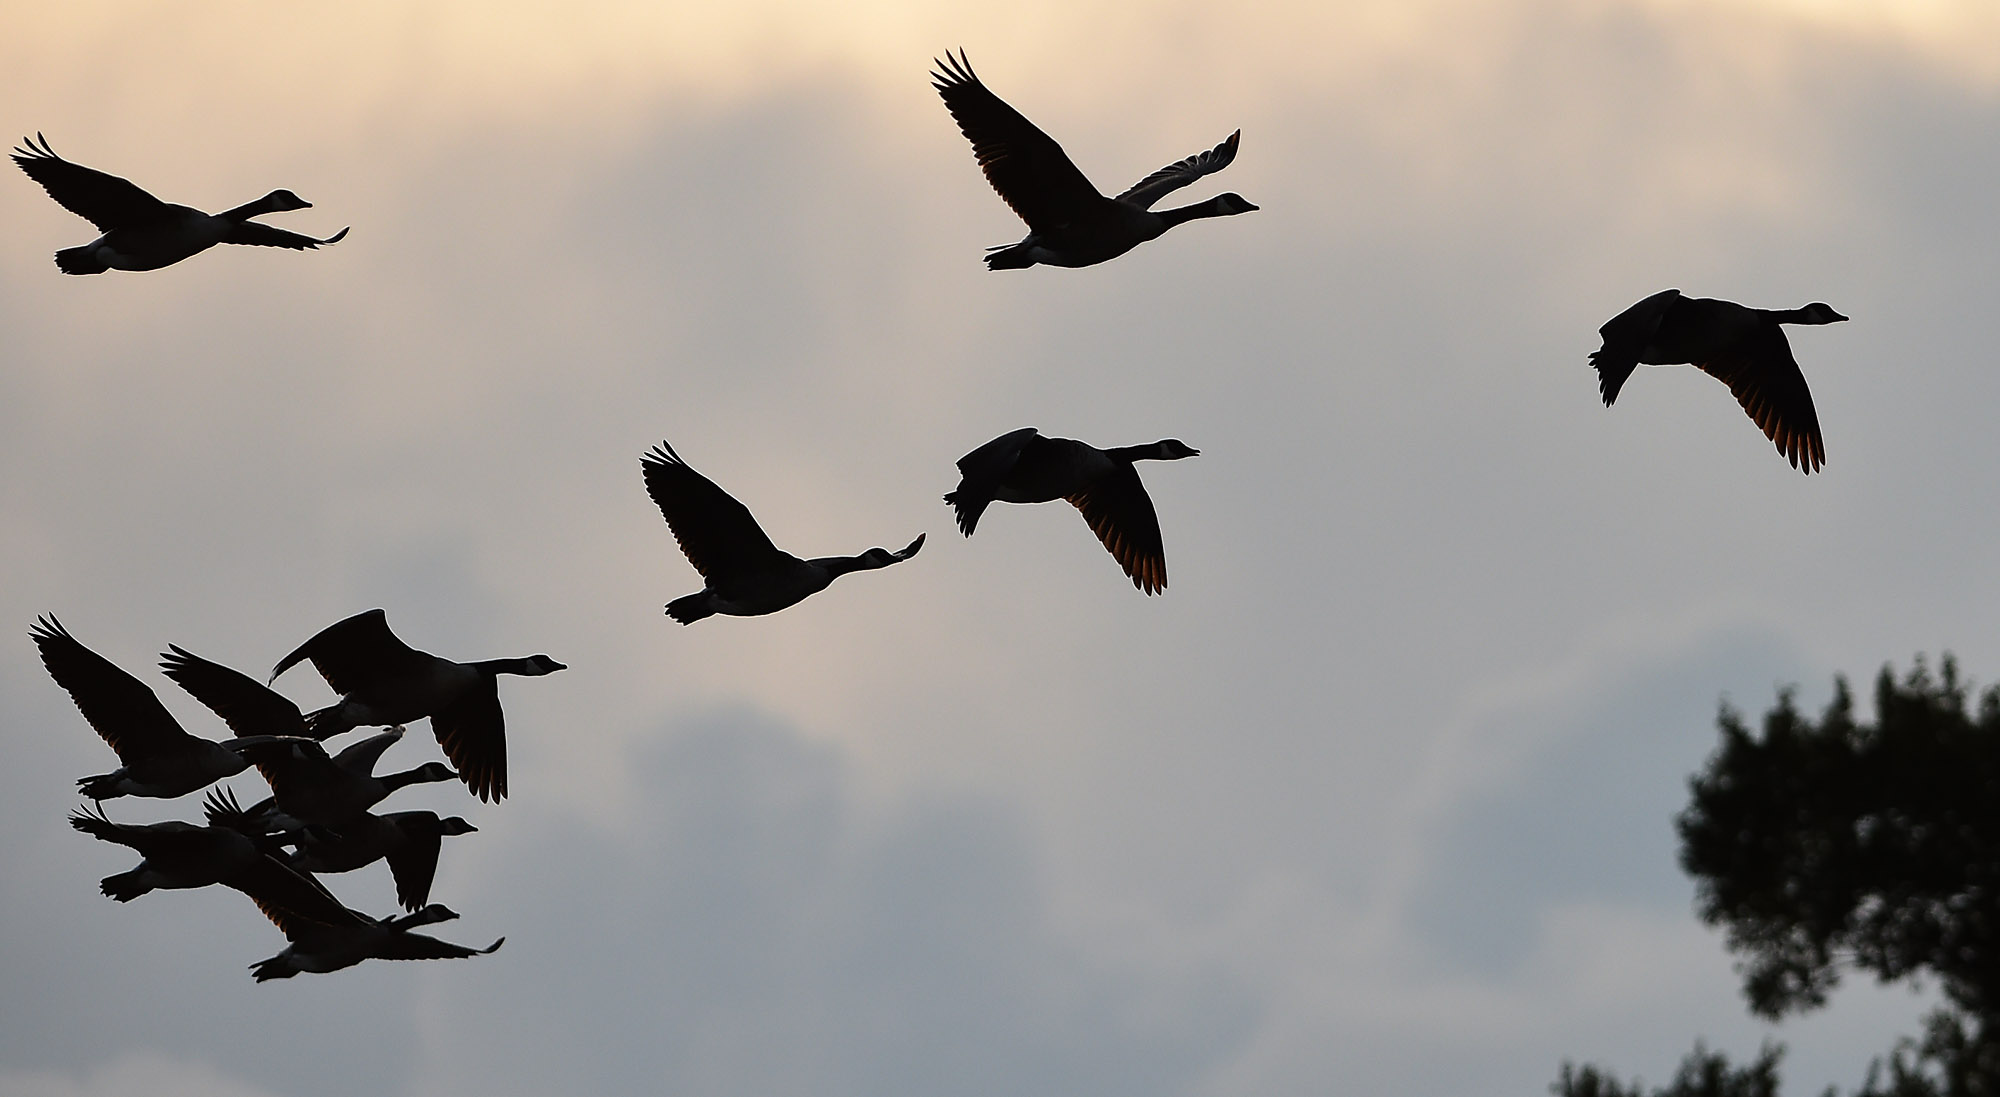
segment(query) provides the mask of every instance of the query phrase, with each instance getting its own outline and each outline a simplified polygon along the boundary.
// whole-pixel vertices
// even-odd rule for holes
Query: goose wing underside
[[[303,659],[309,659],[336,693],[346,695],[364,687],[368,682],[421,674],[429,670],[435,657],[410,647],[394,635],[387,624],[385,611],[379,608],[359,613],[327,627],[278,662],[271,675],[272,680]]]
[[[212,711],[238,736],[272,735],[305,736],[309,734],[303,715],[294,702],[247,675],[189,652],[176,645],[170,645],[170,650],[162,656],[160,665],[163,672],[186,692]]]
[[[30,632],[50,676],[67,692],[88,723],[128,766],[141,759],[189,750],[201,740],[182,729],[150,688],[138,679],[80,643],[53,616],[39,619]]]
[[[685,556],[711,587],[728,575],[774,563],[785,556],[763,531],[747,508],[715,483],[683,462],[666,442],[642,457],[642,470],[648,494],[659,508]]]
[[[1163,545],[1156,512],[1135,470],[1127,464],[1093,482],[1090,486],[1065,498],[1077,508],[1096,535],[1140,590],[1149,595],[1159,593],[1167,584]]]
[[[38,183],[64,208],[90,222],[102,233],[163,217],[168,205],[128,180],[71,162],[54,153],[46,140],[38,133],[39,145],[31,139],[13,150],[12,158],[23,171]]]
[[[976,160],[993,189],[1035,233],[1055,232],[1079,218],[1103,198],[1057,142],[984,86],[961,54],[955,58],[948,53],[932,74],[934,87],[973,148]]]
[[[1781,328],[1769,323],[1725,350],[1693,364],[1728,385],[1744,410],[1794,467],[1810,475],[1825,463],[1823,439],[1810,392]]]
[[[386,855],[400,903],[408,911],[417,911],[426,904],[434,879],[441,849],[441,836],[433,830],[412,834],[405,831],[406,844]]]
[[[231,885],[249,896],[258,908],[293,944],[308,946],[368,926],[371,922],[343,905],[315,879],[267,857],[269,864]]]
[[[295,870],[266,854],[227,881],[228,885],[250,896],[290,938],[300,925],[341,925],[353,915],[323,886],[310,876]]]
[[[471,791],[483,801],[499,801],[507,796],[507,765],[503,715],[495,684],[490,676],[451,705],[431,715],[432,728],[445,754]]]
[[[1155,171],[1118,196],[1117,200],[1149,209],[1164,196],[1193,182],[1203,176],[1217,172],[1228,166],[1235,158],[1240,140],[1240,129],[1212,149],[1186,158]]]

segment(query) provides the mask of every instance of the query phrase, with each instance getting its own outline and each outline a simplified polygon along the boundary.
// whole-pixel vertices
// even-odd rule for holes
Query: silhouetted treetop
[[[2000,1071],[1993,1044],[1981,1042],[1959,1017],[1942,1009],[1928,1017],[1924,1039],[1901,1038],[1889,1055],[1873,1062],[1862,1085],[1850,1092],[1850,1097],[1992,1097]],[[1608,1069],[1593,1065],[1577,1066],[1567,1061],[1549,1091],[1558,1097],[1778,1097],[1781,1081],[1778,1070],[1783,1048],[1767,1042],[1752,1062],[1738,1068],[1721,1052],[1710,1052],[1698,1041],[1667,1086],[1649,1089],[1639,1079],[1623,1085]],[[1837,1097],[1839,1089],[1829,1085],[1819,1097]]]
[[[1778,1097],[1780,1082],[1778,1066],[1783,1053],[1779,1046],[1766,1044],[1753,1063],[1739,1068],[1731,1066],[1724,1053],[1710,1052],[1698,1043],[1692,1052],[1683,1060],[1672,1082],[1664,1087],[1648,1090],[1640,1080],[1621,1085],[1607,1070],[1590,1064],[1580,1068],[1566,1062],[1550,1091],[1558,1097]]]
[[[1975,713],[1949,654],[1934,677],[1921,659],[1900,683],[1886,666],[1876,678],[1873,723],[1857,723],[1849,684],[1836,677],[1834,698],[1816,723],[1799,712],[1789,691],[1782,691],[1756,735],[1726,703],[1718,717],[1723,742],[1691,781],[1691,803],[1677,819],[1683,868],[1697,881],[1699,915],[1726,930],[1729,947],[1740,956],[1749,1006],[1768,1018],[1822,1005],[1846,964],[1890,981],[1929,970],[1953,1005],[1981,1021],[1977,1027],[1990,1039],[2000,1007],[2000,718],[2000,686],[1983,692]]]

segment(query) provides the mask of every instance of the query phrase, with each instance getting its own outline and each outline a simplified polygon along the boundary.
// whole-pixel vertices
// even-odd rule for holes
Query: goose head
[[[1795,311],[1792,323],[1821,325],[1845,321],[1850,318],[1839,313],[1823,302],[1815,302]]]
[[[437,827],[439,835],[446,836],[453,836],[476,832],[478,828],[462,817],[453,816],[440,819]]]
[[[1148,457],[1157,460],[1176,460],[1198,456],[1200,452],[1177,439],[1166,439],[1155,443]]]
[[[444,782],[457,779],[459,775],[443,762],[432,761],[410,772],[410,783]]]
[[[1255,211],[1261,209],[1235,192],[1226,192],[1211,200],[1213,205],[1223,214],[1237,214]]]
[[[925,533],[920,535],[901,551],[891,552],[880,547],[871,549],[861,557],[868,567],[884,567],[910,558],[917,554],[925,540]]]
[[[277,212],[311,208],[312,204],[304,200],[288,189],[278,189],[267,194],[258,204],[270,212]]]
[[[567,665],[556,661],[544,654],[536,654],[521,661],[521,668],[513,673],[528,676],[541,676],[567,669]]]
[[[921,534],[902,550],[894,552],[877,546],[855,556],[822,557],[809,560],[805,563],[822,572],[828,581],[853,571],[880,569],[908,559],[916,554],[925,540],[925,535]]]

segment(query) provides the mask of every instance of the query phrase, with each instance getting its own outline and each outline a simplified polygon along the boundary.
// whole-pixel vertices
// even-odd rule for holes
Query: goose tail
[[[122,773],[117,772],[78,778],[78,793],[84,797],[96,802],[125,795],[117,786]]]
[[[1635,358],[1616,356],[1607,347],[1591,353],[1590,359],[1600,378],[1600,391],[1604,404],[1608,407],[1612,405],[1623,385],[1635,370],[1638,363]]]
[[[989,270],[1022,269],[1036,265],[1030,245],[1025,241],[1016,244],[996,246],[989,249],[984,259]]]
[[[85,275],[105,272],[110,268],[97,257],[93,247],[86,245],[59,250],[54,255],[55,261],[62,273],[72,275]]]
[[[955,510],[956,523],[964,536],[969,537],[973,534],[980,516],[990,500],[971,496],[961,489],[945,494],[943,500]]]
[[[705,590],[676,599],[665,606],[666,613],[678,622],[684,625],[711,616],[715,613],[709,593]]]
[[[151,885],[143,879],[143,869],[136,868],[129,871],[105,877],[100,882],[101,893],[119,902],[128,902],[152,890]]]
[[[289,962],[288,956],[281,954],[250,965],[250,969],[256,982],[262,982],[274,979],[290,978],[297,974],[301,969]]]

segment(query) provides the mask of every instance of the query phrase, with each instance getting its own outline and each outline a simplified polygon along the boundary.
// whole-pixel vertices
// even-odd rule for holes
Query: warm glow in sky
[[[1005,60],[1012,80],[1035,87],[1059,75],[1090,74],[1065,99],[1085,111],[1095,96],[1170,103],[1185,95],[1228,102],[1347,82],[1355,70],[1430,64],[1438,56],[1478,52],[1489,30],[1506,19],[1503,5],[1446,0],[1392,0],[1219,6],[1192,2],[1075,4],[1049,0],[948,9],[932,3],[867,0],[835,5],[776,2],[677,5],[625,0],[576,7],[535,2],[360,2],[340,5],[184,4],[82,0],[17,9],[0,52],[11,100],[50,98],[70,110],[157,120],[177,111],[226,111],[264,120],[303,108],[341,125],[415,126],[442,112],[571,113],[572,125],[594,129],[606,121],[589,114],[643,94],[727,99],[833,69],[879,85],[898,85],[942,48],[975,43],[975,59]],[[1587,12],[1629,9],[1674,12],[1719,26],[1755,27],[1759,11],[1859,41],[1896,41],[1962,77],[1989,84],[2000,76],[1991,44],[2000,33],[2000,10],[1982,0],[1571,0],[1543,6]],[[1223,51],[1247,63],[1225,83],[1200,81],[1202,51]],[[305,98],[245,102],[245,84]],[[1746,31],[1734,47],[1758,52]],[[144,89],[138,102],[112,90]],[[243,33],[258,34],[258,48],[245,47]],[[154,46],[176,33],[171,51]]]

